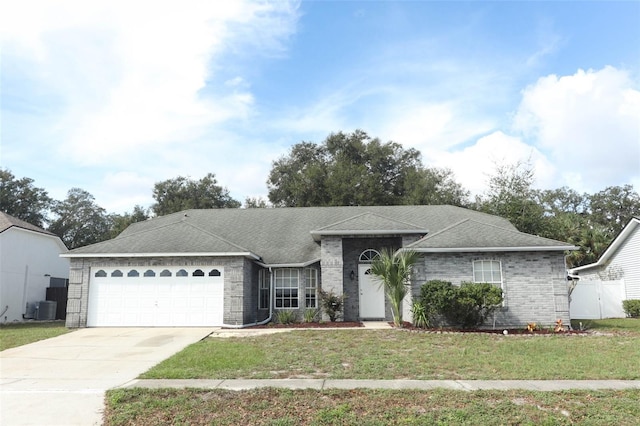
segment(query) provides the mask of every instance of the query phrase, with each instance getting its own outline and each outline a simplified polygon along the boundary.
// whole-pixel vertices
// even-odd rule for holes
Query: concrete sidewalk
[[[609,390],[640,389],[640,380],[344,380],[322,379],[267,379],[261,380],[231,379],[207,380],[203,379],[187,380],[141,380],[135,379],[119,387],[122,388],[142,387],[147,388],[197,388],[234,390],[238,391],[269,387],[292,389],[311,389],[316,390],[339,389],[385,389],[400,390],[404,389],[425,390],[431,390],[439,388],[467,391],[486,390],[510,390],[514,389],[538,391],[589,390]]]

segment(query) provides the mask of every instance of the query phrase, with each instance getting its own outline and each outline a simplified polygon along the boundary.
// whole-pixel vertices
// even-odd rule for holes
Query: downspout
[[[27,313],[27,300],[26,302],[27,296],[28,279],[29,271],[29,264],[25,265],[25,273],[24,277],[23,290],[22,305],[24,308],[23,319]]]
[[[223,324],[222,327],[227,328],[239,329],[248,327],[252,326],[256,326],[263,325],[268,323],[272,320],[273,314],[273,300],[274,294],[273,289],[274,283],[273,278],[272,269],[273,268],[269,267],[269,276],[270,280],[269,287],[270,292],[269,311],[269,316],[263,321],[246,324],[237,325],[233,325]]]

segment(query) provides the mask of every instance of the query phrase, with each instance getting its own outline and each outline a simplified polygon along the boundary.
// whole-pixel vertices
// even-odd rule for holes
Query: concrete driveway
[[[0,352],[0,425],[102,425],[103,398],[106,390],[128,382],[158,363],[210,334],[214,328],[90,328],[77,330],[61,336]]]

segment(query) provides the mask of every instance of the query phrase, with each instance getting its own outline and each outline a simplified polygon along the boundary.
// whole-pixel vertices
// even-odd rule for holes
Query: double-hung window
[[[477,260],[473,262],[473,275],[475,283],[491,283],[502,289],[503,287],[503,281],[500,261],[494,260]]]
[[[476,283],[488,283],[494,285],[502,290],[503,298],[502,306],[506,306],[506,299],[504,298],[505,292],[501,266],[501,262],[496,260],[477,260],[473,262],[473,281]]]
[[[274,269],[275,301],[275,308],[298,308],[299,306],[298,294],[299,290],[300,272],[298,269],[284,269]]]
[[[317,308],[317,300],[318,278],[318,270],[314,268],[305,268],[305,308]]]
[[[261,269],[258,274],[259,288],[259,294],[258,309],[269,309],[270,303],[270,294],[269,271],[266,269]]]

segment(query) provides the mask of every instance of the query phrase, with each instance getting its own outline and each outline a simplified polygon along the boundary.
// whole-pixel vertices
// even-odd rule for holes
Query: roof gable
[[[408,246],[407,249],[424,252],[451,251],[493,251],[532,250],[536,251],[555,250],[559,251],[572,250],[577,248],[566,243],[508,229],[470,219],[464,219],[438,232],[426,236],[420,240]]]
[[[12,216],[4,212],[0,212],[0,233],[5,231],[10,228],[15,227],[32,231],[52,236],[57,236],[57,235],[44,229]]]
[[[429,233],[424,226],[419,226],[390,218],[371,212],[366,212],[323,227],[319,229],[310,231],[315,240],[319,240],[321,235],[357,235],[361,234],[374,235],[423,234]]]

